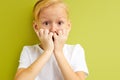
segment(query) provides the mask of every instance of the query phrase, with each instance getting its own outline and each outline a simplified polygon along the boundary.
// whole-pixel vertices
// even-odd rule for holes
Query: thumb
[[[57,38],[57,34],[55,33],[53,35],[55,40]]]

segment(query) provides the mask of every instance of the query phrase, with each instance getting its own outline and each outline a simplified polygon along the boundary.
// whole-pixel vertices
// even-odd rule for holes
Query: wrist
[[[54,51],[54,53],[63,53],[63,48],[55,48]]]
[[[52,54],[53,52],[53,50],[44,50],[44,53],[48,54]]]
[[[59,51],[54,51],[54,54],[58,56],[59,56],[63,55],[63,51],[61,50]]]

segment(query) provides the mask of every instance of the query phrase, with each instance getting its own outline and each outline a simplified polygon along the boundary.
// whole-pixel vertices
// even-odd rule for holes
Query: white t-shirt
[[[64,55],[69,64],[73,70],[74,72],[81,71],[85,72],[86,76],[88,75],[88,69],[86,63],[84,52],[83,48],[78,44],[76,45],[71,45],[65,44],[63,49]],[[64,80],[61,72],[56,60],[54,56],[54,53],[49,60],[44,66],[37,77],[36,78],[35,80]],[[19,62],[19,64],[18,68],[26,68],[32,64],[43,52],[43,51],[39,46],[37,43],[36,45],[30,46],[25,46],[22,51]]]

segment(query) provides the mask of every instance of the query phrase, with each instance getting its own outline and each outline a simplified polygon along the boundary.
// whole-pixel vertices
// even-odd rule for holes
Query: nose
[[[50,28],[50,32],[56,32],[57,30],[57,25],[54,23],[53,23]]]

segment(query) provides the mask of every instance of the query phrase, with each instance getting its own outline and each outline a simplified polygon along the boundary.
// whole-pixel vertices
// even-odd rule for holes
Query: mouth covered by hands
[[[48,31],[50,30],[44,29],[40,29],[37,33],[37,35],[41,43],[41,48],[42,46],[43,50],[47,51],[46,50],[54,52],[53,51],[55,52],[53,53],[62,52],[63,51],[63,47],[68,37],[69,31],[65,29],[61,30],[57,31],[59,32],[53,32],[55,33]]]

